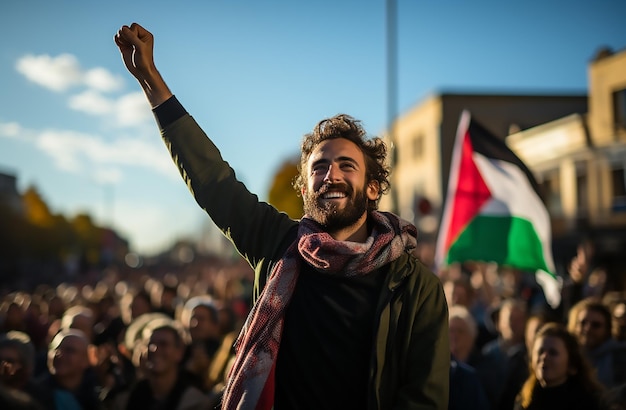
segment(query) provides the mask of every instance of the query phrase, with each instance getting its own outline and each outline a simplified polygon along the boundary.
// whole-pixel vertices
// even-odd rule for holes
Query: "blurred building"
[[[397,119],[393,129],[384,137],[390,142],[392,170],[391,177],[391,192],[381,199],[380,209],[391,209],[406,219],[415,222],[419,229],[422,241],[434,241],[447,186],[451,155],[458,124],[462,111],[466,109],[470,111],[473,117],[497,136],[506,136],[513,130],[529,129],[573,113],[585,113],[587,109],[587,97],[583,95],[538,95],[514,94],[459,93],[446,92],[430,96],[421,103]]]
[[[621,254],[626,248],[626,188],[625,181],[626,159],[626,50],[615,53],[605,49],[599,52],[588,67],[589,92],[588,99],[589,111],[582,114],[575,113],[511,135],[507,139],[507,143],[533,171],[543,188],[544,199],[551,215],[555,252],[570,248],[584,236],[589,237],[595,242],[602,264],[617,269],[622,273],[626,262]]]
[[[17,187],[17,177],[11,174],[0,172],[0,205],[5,207],[18,214],[23,214],[24,209],[22,199]]]
[[[624,168],[626,160],[626,52],[615,53],[603,49],[589,64],[589,93],[584,94],[474,93],[443,92],[429,97],[397,119],[385,137],[391,146],[392,182],[391,192],[381,200],[381,209],[393,210],[417,225],[423,242],[434,244],[446,190],[452,149],[461,112],[465,109],[496,136],[501,136],[529,167],[545,189],[544,196],[553,220],[553,236],[556,244],[575,242],[583,235],[606,238],[609,231],[626,231],[626,195],[624,185]],[[617,240],[613,234],[604,246],[624,248],[624,239]]]

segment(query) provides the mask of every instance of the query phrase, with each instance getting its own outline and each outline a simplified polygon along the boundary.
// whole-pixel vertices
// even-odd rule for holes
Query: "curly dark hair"
[[[339,114],[321,121],[314,127],[312,132],[304,135],[301,145],[301,158],[298,167],[298,173],[292,184],[299,194],[306,185],[307,181],[306,169],[307,161],[314,150],[321,142],[332,139],[343,138],[354,143],[363,153],[365,160],[367,181],[377,181],[379,185],[379,195],[376,201],[368,201],[368,211],[376,210],[381,196],[389,191],[390,185],[389,179],[390,169],[386,163],[387,147],[380,137],[368,138],[361,122],[346,114]]]

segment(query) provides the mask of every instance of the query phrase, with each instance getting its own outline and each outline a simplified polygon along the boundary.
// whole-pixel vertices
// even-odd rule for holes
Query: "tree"
[[[299,219],[304,215],[302,199],[293,186],[293,182],[298,173],[298,166],[299,160],[294,159],[290,159],[283,162],[274,177],[269,193],[269,203],[279,210],[284,212],[294,219]]]
[[[34,186],[30,186],[23,194],[23,200],[25,211],[27,221],[36,226],[43,227],[51,227],[54,223],[54,219],[52,214],[50,211],[48,206]]]

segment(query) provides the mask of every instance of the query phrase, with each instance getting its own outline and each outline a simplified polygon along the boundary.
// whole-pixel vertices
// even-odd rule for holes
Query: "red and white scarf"
[[[347,277],[365,275],[396,259],[404,253],[415,248],[417,244],[417,231],[415,226],[391,213],[376,211],[370,213],[373,230],[371,234],[364,243],[335,240],[316,223],[306,216],[300,221],[297,240],[288,248],[281,260],[277,262],[258,300],[251,310],[235,344],[236,352],[236,359],[230,371],[222,402],[222,409],[271,409],[274,401],[274,370],[282,333],[284,314],[293,293],[300,270],[300,264],[304,261],[323,274],[340,275]]]

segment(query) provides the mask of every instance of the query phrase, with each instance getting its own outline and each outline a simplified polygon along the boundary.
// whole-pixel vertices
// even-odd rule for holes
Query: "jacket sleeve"
[[[420,274],[422,284],[416,298],[417,307],[414,313],[408,348],[407,362],[405,369],[407,376],[402,378],[407,382],[399,385],[394,408],[401,409],[447,409],[449,396],[450,362],[449,333],[448,328],[448,309],[442,285],[436,275],[420,264]]]
[[[284,213],[278,211],[267,203],[259,201],[257,196],[249,192],[242,182],[237,180],[235,172],[222,157],[218,149],[195,121],[177,102],[168,100],[165,104],[178,105],[178,113],[172,116],[171,111],[164,113],[156,113],[162,137],[181,175],[198,204],[206,211],[213,221],[232,242],[240,254],[253,266],[272,256],[286,234],[297,222],[292,220]]]

